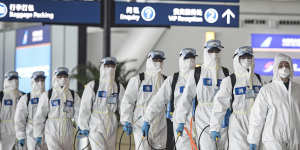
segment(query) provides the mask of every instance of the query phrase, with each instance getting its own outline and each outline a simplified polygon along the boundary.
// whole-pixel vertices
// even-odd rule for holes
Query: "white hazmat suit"
[[[30,150],[35,150],[36,148],[36,143],[35,139],[33,135],[33,118],[36,112],[37,107],[39,102],[39,99],[41,95],[45,90],[45,83],[46,82],[42,81],[37,82],[32,78],[31,84],[32,88],[32,90],[30,94],[30,98],[29,100],[27,94],[22,96],[19,102],[18,103],[16,110],[15,119],[15,124],[16,136],[17,140],[26,139],[27,149]]]
[[[1,132],[0,136],[1,146],[1,150],[12,150],[14,145],[16,144],[15,121],[14,123],[14,121],[15,113],[18,101],[22,94],[18,89],[18,79],[8,80],[8,78],[4,78],[4,86],[3,97],[1,101],[2,102],[1,106],[0,115],[0,121],[1,119],[0,126],[0,132]]]
[[[122,101],[121,108],[121,122],[123,125],[127,122],[131,123],[133,127],[133,131],[135,142],[135,149],[144,150],[151,150],[151,148],[148,144],[147,140],[142,138],[143,134],[141,129],[143,125],[146,109],[148,107],[149,103],[153,97],[158,91],[162,84],[164,80],[162,73],[161,75],[162,67],[162,62],[154,62],[150,56],[146,62],[146,66],[145,79],[140,84],[140,79],[138,75],[130,79]],[[166,148],[167,129],[165,115],[165,109],[162,109],[156,116],[153,120],[150,125],[149,137],[149,141],[154,148]]]
[[[241,64],[239,60],[240,55],[237,53],[244,53],[251,49],[251,55],[253,54],[252,47],[242,47],[237,50],[235,56],[233,60],[234,73],[236,77],[236,82],[234,87],[232,87],[231,78],[229,77],[224,78],[221,84],[220,89],[217,93],[214,98],[214,103],[211,116],[210,123],[210,131],[220,132],[222,122],[226,113],[227,109],[230,108],[231,103],[232,91],[233,93],[234,100],[232,104],[233,111],[229,119],[228,135],[229,141],[229,150],[249,150],[249,145],[247,141],[248,127],[249,117],[250,111],[254,102],[254,98],[252,96],[251,98],[246,94],[250,91],[250,87],[253,87],[253,95],[257,95],[261,86],[261,84],[257,76],[253,72],[254,65],[253,62],[253,57],[252,59],[252,63],[249,67],[249,71],[244,67]],[[221,135],[221,139],[223,138]]]
[[[118,122],[115,114],[119,109],[120,105],[120,101],[122,98],[124,91],[123,86],[119,83],[120,88],[118,94],[118,87],[115,81],[115,68],[105,68],[103,63],[100,69],[99,87],[98,85],[97,95],[95,95],[94,89],[95,81],[89,82],[85,87],[82,97],[81,105],[79,113],[79,126],[81,130],[89,130],[89,140],[92,150],[115,150],[117,132],[118,126]],[[117,101],[110,101],[109,97],[112,95]]]
[[[172,86],[173,76],[169,76],[164,82],[162,86],[156,95],[151,100],[146,110],[144,120],[152,124],[153,120],[158,115],[163,111],[161,110],[165,110],[165,107],[168,103],[172,94]],[[180,105],[178,105],[178,102],[181,96],[190,71],[192,71],[195,67],[195,59],[184,59],[184,56],[180,56],[179,61],[179,74],[176,86],[175,85],[174,96],[174,107],[175,111]],[[184,134],[178,140],[176,144],[176,148],[179,150],[190,150],[191,148],[190,144],[190,140],[187,134],[184,131]],[[173,122],[174,135],[176,135],[177,123]],[[190,115],[187,119],[191,119],[191,112]],[[172,117],[176,116],[175,112]],[[187,120],[188,124],[189,120]],[[189,127],[188,130],[190,131]]]
[[[68,89],[69,85],[69,79],[63,79],[66,81],[62,81],[62,79],[58,79],[54,73],[52,81],[53,88],[52,94],[50,100],[48,97],[48,92],[44,92],[41,96],[34,118],[34,138],[42,137],[45,133],[45,139],[47,146],[49,150],[72,150],[73,146],[74,135],[74,131],[75,127],[73,125],[73,121],[77,122],[80,104],[80,98],[76,92],[74,95],[74,100],[70,90]],[[61,83],[65,84],[61,89]]]
[[[249,128],[248,141],[250,144],[254,144],[258,145],[262,138],[262,145],[261,147],[265,150],[300,150],[300,85],[293,81],[293,65],[290,57],[284,54],[280,54],[275,57],[273,72],[273,78],[272,82],[264,86],[260,91],[256,99],[251,112],[249,124]],[[286,61],[289,63],[290,67],[289,85],[287,89],[279,75],[279,65],[281,61]]]
[[[187,81],[185,89],[179,101],[179,107],[175,111],[176,114],[175,119],[177,123],[184,123],[188,119],[187,117],[189,113],[192,109],[192,101],[197,95],[198,104],[196,108],[195,117],[195,123],[197,134],[196,139],[197,144],[201,144],[200,145],[201,150],[216,150],[216,145],[214,141],[210,137],[208,124],[209,126],[210,116],[213,104],[213,99],[216,92],[219,88],[221,82],[225,75],[222,68],[219,63],[219,54],[213,53],[208,53],[209,48],[205,48],[203,54],[204,59],[204,63],[201,67],[201,73],[199,81],[197,86],[194,76],[194,71],[191,72],[189,77]],[[227,140],[223,140],[219,145],[219,149],[225,145],[226,141]],[[224,136],[227,134],[223,128],[221,134]],[[185,124],[185,127],[189,127],[190,121],[188,121],[188,124]],[[202,131],[203,131],[201,138],[199,137]],[[224,119],[220,118],[222,120]]]

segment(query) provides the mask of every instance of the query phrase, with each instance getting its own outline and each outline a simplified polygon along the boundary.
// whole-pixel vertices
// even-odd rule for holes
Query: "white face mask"
[[[7,90],[17,90],[18,88],[18,80],[14,79],[13,80],[9,80],[8,82],[9,84],[7,88],[9,89]]]
[[[13,89],[18,89],[18,80],[12,80],[11,83]]]
[[[182,59],[180,63],[181,63],[180,66],[180,71],[185,72],[195,68],[195,59],[190,58],[188,59]]]
[[[11,80],[5,79],[4,82],[4,91],[13,91],[18,90],[18,84],[19,86],[18,81],[18,80],[15,79]]]
[[[40,82],[35,82],[35,89],[40,90],[44,89],[45,87],[45,82],[39,81]]]
[[[252,59],[240,59],[240,62],[241,66],[245,68],[245,69],[249,69],[252,65]]]
[[[216,53],[208,53],[208,57],[209,56],[211,60],[217,60],[219,57],[220,56]]]
[[[219,64],[220,60],[219,62],[220,58],[220,54],[218,53],[207,53],[207,56],[209,57],[205,58],[204,59],[205,62],[204,63],[208,65],[210,67],[214,67]]]
[[[66,86],[67,82],[67,78],[59,78],[57,79],[59,87],[63,87]]]
[[[32,87],[32,92],[37,94],[41,94],[45,89],[45,82],[41,81],[37,82],[34,81]]]
[[[160,72],[162,69],[162,63],[160,62],[152,62],[149,68],[151,72]]]
[[[156,70],[160,70],[162,67],[161,68],[161,63],[159,62],[153,62],[153,65]]]
[[[281,68],[278,70],[279,75],[281,78],[285,78],[289,77],[290,73],[290,69],[285,67]]]
[[[102,72],[100,72],[100,80],[109,81],[116,79],[115,78],[115,68],[107,67],[108,68],[104,67],[102,68]]]
[[[106,68],[105,67],[103,72],[105,77],[112,77],[114,74],[115,73],[115,69],[110,67]]]

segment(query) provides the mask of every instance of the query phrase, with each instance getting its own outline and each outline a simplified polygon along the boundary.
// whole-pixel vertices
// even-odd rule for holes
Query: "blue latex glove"
[[[37,145],[41,145],[42,139],[42,137],[37,137],[35,140],[37,144]]]
[[[148,136],[150,126],[149,122],[147,122],[145,121],[142,127],[143,136],[146,137]]]
[[[79,134],[78,137],[80,138],[84,137],[88,137],[89,133],[89,130],[79,130]]]
[[[255,144],[250,144],[250,150],[256,150],[257,145]]]
[[[193,111],[192,112],[192,116],[194,121],[195,121],[195,117],[196,105],[196,98],[194,98],[192,102]]]
[[[211,135],[212,141],[213,139],[216,143],[217,139],[221,138],[220,133],[220,132],[215,131],[211,131]]]
[[[224,119],[222,123],[222,128],[227,128],[229,125],[229,119],[231,115],[231,113],[232,113],[230,109],[227,109]]]
[[[132,126],[130,122],[125,122],[125,125],[123,127],[123,131],[126,132],[126,133],[128,136],[131,135],[132,131]]]
[[[177,135],[182,136],[182,135],[184,128],[184,123],[179,123],[179,124],[176,130]]]
[[[25,144],[25,139],[20,139],[19,141],[18,139],[18,144],[21,145],[22,148]]]

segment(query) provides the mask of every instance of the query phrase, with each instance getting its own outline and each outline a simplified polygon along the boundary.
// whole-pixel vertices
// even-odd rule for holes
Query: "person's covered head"
[[[46,77],[44,71],[36,71],[35,73],[34,71],[31,77],[31,79],[32,93],[33,93],[37,95],[42,94],[45,90],[45,81]]]
[[[234,70],[237,74],[249,73],[249,72],[253,71],[254,63],[254,58],[253,51],[252,47],[248,46],[244,46],[237,49],[234,54],[234,58],[233,62]]]
[[[274,57],[273,73],[273,81],[280,81],[287,78],[292,79],[293,77],[294,70],[293,69],[292,60],[290,56],[283,54],[279,54]]]
[[[69,72],[68,68],[64,67],[57,67],[59,68],[55,68],[57,69],[55,70],[52,82],[54,88],[68,89],[69,87]]]
[[[223,48],[225,48],[221,45],[221,41],[217,40],[210,40],[205,43],[203,55],[204,59],[203,63],[205,67],[214,67],[214,68],[219,65],[220,61],[220,53]]]
[[[100,80],[115,80],[115,74],[117,62],[117,59],[114,57],[106,57],[102,59],[101,58],[100,74]]]
[[[162,72],[163,62],[165,59],[165,55],[163,51],[157,50],[153,50],[148,53],[146,64],[146,73],[150,74],[151,75],[155,75]]]
[[[18,90],[19,82],[19,76],[17,72],[15,71],[10,71],[6,73],[5,72],[4,79],[5,77],[4,82],[4,91],[10,92],[8,91],[14,91]]]
[[[180,54],[179,61],[179,72],[183,73],[187,73],[189,71],[195,68],[196,65],[195,61],[196,55],[197,57],[196,50],[192,48],[185,48],[181,50],[179,56]]]

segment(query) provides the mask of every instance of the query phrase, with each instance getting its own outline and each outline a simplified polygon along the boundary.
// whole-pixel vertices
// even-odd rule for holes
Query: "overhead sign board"
[[[132,3],[124,2],[115,2],[115,25],[126,25],[149,26],[174,26],[172,25],[181,26],[200,26],[223,27],[239,27],[239,6],[233,5],[211,5],[189,4],[178,4],[156,3],[140,3],[130,2]]]
[[[41,22],[46,23],[69,24],[77,24],[96,25],[100,25],[100,2],[71,1],[54,1],[20,0],[2,0],[0,3],[0,21],[15,22]]]
[[[255,60],[255,72],[263,76],[272,76],[273,74],[274,63],[274,59],[272,58],[258,58],[256,59]],[[294,76],[300,76],[300,59],[293,59]]]
[[[16,30],[16,45],[15,68],[18,73],[20,77],[19,82],[20,89],[24,92],[29,92],[31,89],[31,77],[33,72],[38,71],[45,71],[46,79],[45,83],[46,89],[50,89],[51,73],[51,69],[50,71],[51,65],[51,30],[50,26],[39,26],[21,29]]]
[[[254,50],[254,51],[273,52],[300,52],[300,35],[286,34],[252,34],[251,37],[252,46]]]

